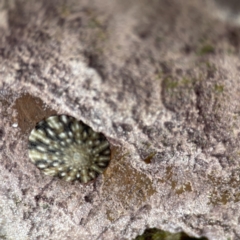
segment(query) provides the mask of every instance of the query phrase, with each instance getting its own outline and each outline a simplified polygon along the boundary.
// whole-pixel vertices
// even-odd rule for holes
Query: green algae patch
[[[207,71],[213,71],[211,72],[215,73],[217,72],[217,68],[216,65],[212,63],[207,61],[207,62],[204,63],[206,67]]]
[[[215,84],[214,88],[215,92],[220,93],[222,93],[224,90],[224,86],[222,85]]]
[[[104,181],[102,189],[102,194],[104,198],[114,202],[114,207],[111,203],[107,208],[106,214],[109,220],[112,221],[124,213],[127,209],[135,207],[137,208],[146,203],[147,201],[156,191],[152,184],[151,180],[144,174],[138,171],[132,167],[129,161],[129,157],[126,157],[127,154],[118,154],[114,148],[112,151],[112,161],[107,169],[104,174]]]
[[[164,80],[164,84],[165,88],[169,90],[169,89],[173,89],[177,88],[179,84],[178,81],[177,81],[170,77],[169,77]]]
[[[197,238],[191,237],[186,234],[183,232],[176,233],[172,233],[165,231],[160,230],[160,229],[153,228],[151,229],[147,229],[142,235],[135,238],[134,240],[192,240],[196,239],[201,240],[207,240],[207,238],[203,237],[201,238]]]
[[[196,80],[195,79],[191,79],[188,77],[185,76],[181,78],[168,77],[163,80],[163,86],[165,90],[170,91],[175,91],[175,89],[182,88],[186,89],[188,90],[193,88],[193,84]]]
[[[182,77],[176,76],[172,76],[165,78],[162,82],[162,92],[161,94],[164,105],[170,110],[176,112],[186,109],[186,106],[191,105],[193,100],[194,92],[194,87],[196,81],[198,81],[194,78],[187,75]]]
[[[201,56],[209,54],[211,54],[215,53],[215,48],[210,44],[206,44],[202,46],[197,52],[198,55]]]

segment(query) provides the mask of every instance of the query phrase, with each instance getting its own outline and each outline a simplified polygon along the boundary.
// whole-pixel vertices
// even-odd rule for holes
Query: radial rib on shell
[[[109,163],[110,159],[110,150],[109,143],[106,138],[102,133],[98,133],[94,131],[88,126],[82,122],[75,119],[75,118],[65,115],[55,115],[39,122],[31,132],[29,138],[29,156],[31,160],[44,174],[52,176],[57,176],[67,181],[78,180],[83,183],[86,183],[92,180],[102,173]]]

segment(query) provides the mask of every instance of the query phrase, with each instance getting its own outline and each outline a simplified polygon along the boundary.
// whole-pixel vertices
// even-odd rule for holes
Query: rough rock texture
[[[101,239],[105,240],[120,239],[133,239],[147,228],[158,228],[173,232],[183,231],[195,237],[205,236],[213,240],[240,239],[240,97],[239,26],[230,22],[222,22],[215,13],[216,2],[192,0],[67,0],[9,0],[0,4],[0,165],[0,239]],[[112,144],[112,159],[109,167],[103,175],[90,184],[68,183],[45,176],[29,161],[27,150],[28,135],[38,120],[56,113],[71,115],[81,120],[96,130],[104,133]]]

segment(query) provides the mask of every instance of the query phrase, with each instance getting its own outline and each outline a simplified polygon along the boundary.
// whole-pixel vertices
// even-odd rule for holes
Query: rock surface
[[[216,6],[206,1],[190,0],[124,0],[120,1],[106,0],[40,0],[10,0],[0,4],[0,189],[0,239],[110,239],[133,239],[147,228],[158,228],[173,232],[183,231],[195,237],[205,236],[213,240],[240,239],[240,98],[239,27],[228,22],[223,22],[213,14]],[[112,161],[106,172],[94,182],[86,185],[65,182],[45,176],[28,160],[27,146],[29,133],[38,121],[55,113],[71,115],[81,120],[97,131],[103,132],[112,144]]]

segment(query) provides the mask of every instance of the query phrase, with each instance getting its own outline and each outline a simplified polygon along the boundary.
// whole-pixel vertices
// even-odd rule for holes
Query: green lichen
[[[215,84],[214,88],[215,92],[220,93],[222,93],[224,90],[224,86],[223,85]]]
[[[181,81],[181,84],[186,86],[191,85],[193,84],[191,83],[195,82],[190,79],[186,77],[183,77]]]
[[[101,28],[102,27],[101,23],[96,19],[98,18],[92,18],[91,20],[90,18],[89,25],[87,25],[91,28]]]
[[[178,77],[180,76],[173,76],[165,78],[162,83],[162,96],[163,102],[168,109],[172,111],[178,112],[183,111],[186,109],[186,105],[192,104],[192,100],[194,95],[194,86],[196,83],[196,79],[189,75],[186,75],[180,78]]]
[[[22,201],[23,200],[19,197],[15,195],[14,195],[13,199],[17,207]]]
[[[162,73],[164,72],[158,71],[160,72],[156,73],[155,78],[157,80],[161,80],[164,74]]]
[[[167,90],[172,89],[173,89],[177,88],[179,84],[178,81],[177,81],[170,77],[166,78],[164,81],[164,85]]]
[[[49,208],[49,205],[47,204],[43,204],[42,207],[44,210]]]
[[[59,14],[62,18],[66,18],[69,17],[70,13],[71,15],[71,10],[70,6],[68,6],[65,4],[61,5],[57,8]]]
[[[201,56],[214,53],[215,51],[214,47],[210,44],[206,44],[204,45],[198,50],[197,54],[200,56]]]
[[[207,68],[207,70],[211,70],[215,72],[216,72],[217,68],[216,68],[215,64],[212,63],[207,61],[206,63],[205,61],[205,65]]]
[[[170,92],[176,91],[176,93],[183,90],[189,90],[193,89],[193,86],[196,81],[196,79],[192,79],[185,76],[180,79],[176,79],[172,77],[168,77],[163,80],[163,83],[164,89]]]

